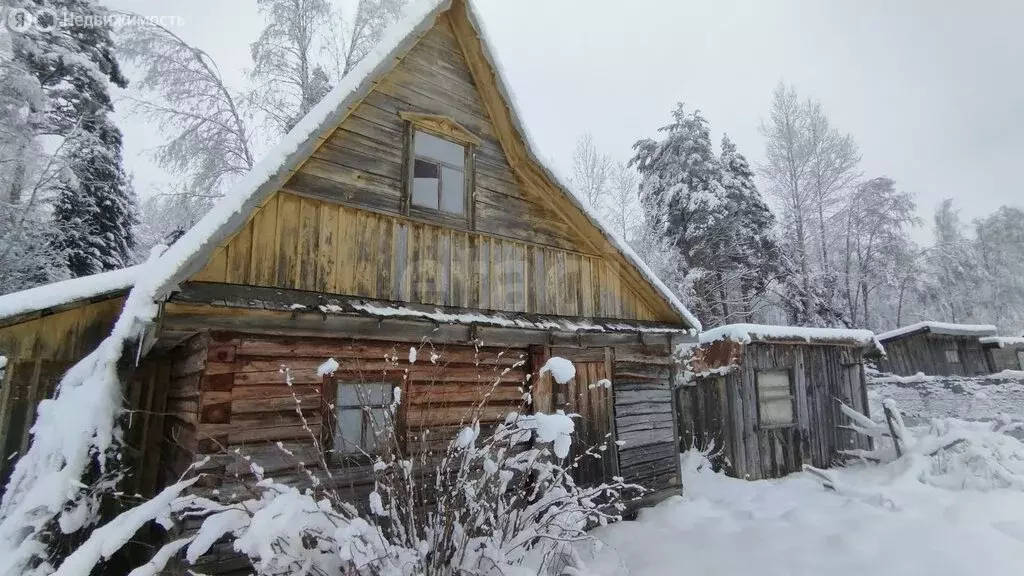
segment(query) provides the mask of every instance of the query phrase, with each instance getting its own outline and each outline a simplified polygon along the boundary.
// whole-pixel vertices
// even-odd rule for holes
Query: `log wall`
[[[911,376],[920,372],[927,375],[950,376],[977,376],[991,373],[989,367],[985,352],[977,336],[961,336],[941,335],[924,332],[885,342],[886,357],[879,360],[879,369],[884,372],[905,376]],[[946,358],[946,350],[957,350],[960,360],[959,364],[951,362]]]
[[[680,433],[684,449],[692,445],[704,447],[712,443],[723,452],[726,471],[738,477],[753,479],[778,477],[801,469],[802,464],[825,468],[841,459],[840,450],[871,447],[867,439],[843,428],[849,420],[841,413],[837,399],[865,415],[868,410],[862,357],[859,349],[839,346],[766,343],[753,343],[746,346],[735,368],[724,376],[699,378],[694,385],[679,388]],[[761,426],[756,379],[759,370],[789,370],[795,423],[791,426]]]

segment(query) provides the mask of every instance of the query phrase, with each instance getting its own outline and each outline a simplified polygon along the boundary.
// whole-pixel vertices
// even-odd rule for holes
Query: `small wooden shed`
[[[94,349],[108,334],[121,311],[126,293],[135,280],[139,267],[125,269],[51,284],[0,297],[0,369],[0,495],[19,455],[27,449],[38,403],[54,393],[57,382],[65,371]]]
[[[772,478],[800,470],[805,463],[823,469],[842,457],[842,449],[870,449],[869,440],[845,428],[848,418],[842,414],[838,400],[866,415],[868,411],[864,369],[864,357],[882,353],[871,331],[739,324],[726,326],[702,333],[699,346],[680,350],[690,369],[677,391],[682,448],[714,446],[721,451],[723,468],[734,476],[751,479]]]
[[[995,336],[997,327],[990,325],[973,325],[930,322],[917,323],[877,335],[878,339],[885,348],[888,356],[877,363],[880,371],[902,376],[910,376],[918,373],[940,376],[977,376],[992,373],[980,338]]]
[[[994,373],[1010,370],[1019,371],[1024,370],[1024,337],[1011,337],[989,336],[980,338],[979,341],[984,349],[989,366],[989,370]]]

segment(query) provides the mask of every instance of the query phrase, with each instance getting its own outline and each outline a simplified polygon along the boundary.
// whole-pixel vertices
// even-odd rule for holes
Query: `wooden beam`
[[[480,147],[483,142],[479,137],[452,118],[444,115],[420,113],[408,111],[402,111],[398,114],[401,119],[410,122],[413,126],[462,143]]]

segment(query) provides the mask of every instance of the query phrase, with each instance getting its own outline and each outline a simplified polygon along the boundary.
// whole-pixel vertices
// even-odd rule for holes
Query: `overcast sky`
[[[903,189],[917,194],[921,215],[927,218],[941,199],[953,196],[966,219],[981,216],[1004,204],[1024,206],[1020,159],[1024,158],[1024,43],[1024,1],[911,0],[770,0],[478,0],[481,13],[540,152],[567,173],[575,139],[588,130],[601,148],[618,159],[628,159],[633,141],[654,135],[678,100],[701,110],[710,122],[716,143],[725,131],[754,163],[763,156],[763,143],[756,127],[767,112],[771,91],[781,79],[796,86],[799,94],[819,98],[836,127],[852,134],[860,145],[866,176],[888,175]],[[175,15],[184,23],[175,31],[212,55],[229,80],[242,88],[251,44],[263,24],[254,2],[233,0],[104,0],[107,5],[148,15]],[[146,158],[146,150],[162,141],[153,127],[121,114],[126,140],[126,159],[142,196],[164,177]]]

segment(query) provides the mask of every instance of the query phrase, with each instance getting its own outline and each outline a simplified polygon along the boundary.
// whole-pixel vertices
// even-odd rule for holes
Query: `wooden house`
[[[403,389],[398,429],[410,452],[454,437],[493,382],[499,382],[482,414],[486,426],[519,406],[524,387],[532,387],[532,410],[577,412],[580,442],[614,441],[601,466],[581,471],[583,482],[619,476],[650,488],[653,500],[679,490],[672,382],[676,369],[671,351],[682,342],[695,341],[700,324],[627,247],[606,230],[538,157],[469,0],[431,0],[412,4],[379,47],[323,99],[208,215],[140,273],[135,290],[152,296],[160,310],[121,359],[126,404],[139,409],[127,432],[137,470],[137,491],[150,494],[204,455],[213,455],[205,470],[217,478],[240,470],[234,450],[240,447],[278,479],[290,478],[294,463],[270,463],[279,441],[298,454],[311,446],[310,432],[322,438],[345,463],[331,481],[358,494],[372,486],[372,467],[348,456],[374,449],[359,408],[390,402],[396,388]],[[52,389],[45,382],[96,345],[96,337],[118,317],[122,294],[94,294],[54,309],[47,301],[10,319],[0,353],[36,362],[7,369],[4,390],[30,390],[4,405],[4,422],[30,418],[33,403]],[[51,321],[70,326],[60,313],[83,323],[63,334],[61,364],[51,364],[18,334],[41,331],[30,322]],[[576,379],[560,387],[537,370],[553,354],[569,359],[576,366]],[[330,357],[340,364],[332,377],[317,368]],[[354,402],[351,390],[357,385],[371,393]],[[25,293],[5,296],[0,301],[23,302]],[[25,446],[24,434],[8,443]]]
[[[990,373],[997,373],[1007,370],[1018,371],[1024,371],[1024,337],[1010,337],[988,336],[978,339],[986,353]]]
[[[837,399],[862,414],[868,414],[864,367],[865,356],[881,352],[870,331],[751,325],[723,326],[702,334],[699,345],[684,349],[683,358],[689,365],[686,383],[677,389],[681,448],[714,446],[720,452],[724,470],[737,477],[750,479],[773,478],[800,470],[804,464],[825,468],[842,457],[841,449],[871,448],[866,439],[843,427],[849,420],[841,412]]]
[[[878,362],[879,371],[902,376],[910,376],[918,373],[940,376],[976,376],[990,374],[990,370],[986,354],[979,339],[996,335],[996,327],[989,325],[969,325],[932,322],[921,322],[877,335],[879,340],[885,348],[887,356]]]

